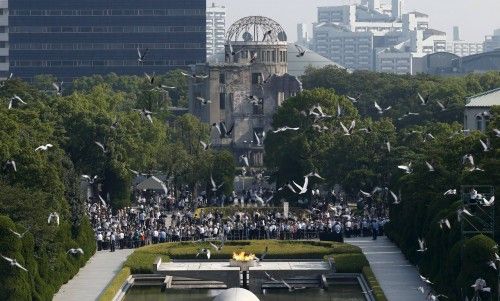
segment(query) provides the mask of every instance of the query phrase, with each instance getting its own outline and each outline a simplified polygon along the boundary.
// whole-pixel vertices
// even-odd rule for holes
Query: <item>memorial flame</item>
[[[233,256],[232,259],[236,261],[242,261],[244,262],[253,261],[257,258],[256,257],[254,254],[248,253],[242,251],[242,252],[239,253],[233,252]]]

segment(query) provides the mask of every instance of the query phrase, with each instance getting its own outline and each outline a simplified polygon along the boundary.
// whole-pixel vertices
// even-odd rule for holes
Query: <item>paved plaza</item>
[[[262,261],[257,266],[249,268],[252,271],[299,271],[320,270],[329,271],[330,269],[328,263],[321,261]],[[240,267],[231,267],[228,261],[217,261],[195,262],[180,262],[162,263],[157,271],[165,272],[172,271],[239,271]]]

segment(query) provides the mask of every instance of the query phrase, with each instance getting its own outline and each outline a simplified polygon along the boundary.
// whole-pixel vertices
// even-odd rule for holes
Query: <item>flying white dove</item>
[[[488,207],[492,206],[493,205],[495,200],[495,196],[491,196],[491,197],[488,201],[487,199],[483,197],[481,202],[483,206]]]
[[[394,201],[393,204],[397,204],[396,205],[400,203],[400,199],[399,201],[398,197],[393,191],[389,190],[390,194],[392,197]]]
[[[445,192],[444,191],[444,195],[456,195],[457,193],[457,189],[450,189]]]
[[[418,238],[418,241],[419,249],[417,249],[417,252],[424,252],[428,249],[425,246],[425,240],[423,239]]]
[[[51,144],[44,144],[46,145],[41,145],[36,148],[35,151],[47,151],[48,149],[53,147],[53,145]]]
[[[48,219],[48,224],[51,224],[53,220],[54,221],[56,222],[57,226],[59,226],[60,222],[59,214],[57,212],[53,212],[49,214]]]
[[[293,181],[293,183],[299,190],[298,194],[305,194],[307,192],[308,188],[308,182],[309,180],[307,176],[304,176],[304,184],[301,186],[297,184],[297,183]]]
[[[82,256],[84,253],[84,252],[82,248],[72,248],[68,250],[67,253],[69,253],[73,255],[81,254]]]
[[[467,209],[463,208],[457,210],[457,217],[458,221],[461,221],[462,220],[462,216],[465,215],[472,216],[474,215],[470,213]]]
[[[443,229],[443,226],[445,226],[449,229],[451,229],[451,225],[448,219],[446,218],[439,220],[438,223],[441,229]]]
[[[168,189],[164,182],[162,181],[158,178],[154,176],[150,177],[155,181],[160,184],[163,190],[165,195],[168,195]]]
[[[281,127],[273,131],[273,133],[276,133],[288,131],[288,130],[295,131],[299,130],[299,127],[293,127],[283,126],[285,127]]]
[[[200,143],[205,151],[209,149],[212,144],[213,143],[210,143],[208,144],[202,141],[200,141]]]
[[[9,262],[12,267],[14,267],[14,266],[19,268],[27,272],[28,270],[22,266],[22,265],[17,262],[16,259],[12,259],[3,255],[0,254],[0,256],[8,262]]]
[[[408,165],[402,165],[396,166],[400,169],[404,170],[405,172],[406,173],[408,174],[412,173],[411,164],[410,162]]]

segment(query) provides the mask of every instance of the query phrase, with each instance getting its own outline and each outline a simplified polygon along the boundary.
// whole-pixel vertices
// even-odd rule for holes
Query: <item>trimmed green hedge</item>
[[[198,243],[189,242],[173,243],[167,243],[147,246],[137,250],[129,258],[127,266],[129,266],[134,270],[143,271],[152,268],[135,262],[139,261],[151,259],[150,263],[154,262],[154,256],[162,255],[174,259],[194,259],[198,251],[202,248],[211,248],[211,258],[218,259],[228,259],[232,257],[233,252],[239,252],[243,251],[261,256],[267,247],[268,251],[266,258],[271,259],[285,259],[289,258],[310,259],[315,259],[322,258],[327,254],[362,253],[358,247],[340,243],[330,242],[283,241],[275,240],[259,240],[257,241],[237,241],[227,242],[224,247],[220,252],[215,252],[208,242]],[[141,260],[135,258],[139,256]]]
[[[342,273],[362,273],[363,267],[370,265],[363,253],[353,253],[351,254],[333,254],[334,261],[336,266],[337,272]]]
[[[29,271],[27,272],[15,267],[11,267],[7,261],[0,259],[0,300],[51,300],[62,284],[70,280],[93,254],[95,249],[95,243],[92,238],[92,230],[87,219],[82,219],[82,224],[77,228],[73,228],[63,220],[58,228],[53,229],[54,240],[59,242],[45,245],[46,249],[37,249],[34,236],[28,231],[21,240],[10,231],[11,229],[21,234],[27,229],[17,226],[9,217],[0,215],[0,254],[15,259]],[[66,253],[67,249],[80,246],[84,249],[85,255],[74,256]]]
[[[362,272],[369,284],[371,289],[374,296],[377,301],[387,301],[387,299],[375,276],[370,266],[364,266],[362,270]]]

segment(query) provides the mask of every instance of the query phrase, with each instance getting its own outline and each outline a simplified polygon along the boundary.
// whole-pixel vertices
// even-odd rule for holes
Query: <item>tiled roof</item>
[[[466,107],[483,107],[500,106],[500,88],[498,88],[488,91],[469,97],[466,102]]]

